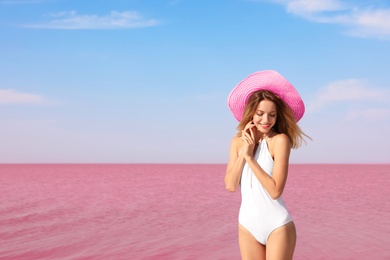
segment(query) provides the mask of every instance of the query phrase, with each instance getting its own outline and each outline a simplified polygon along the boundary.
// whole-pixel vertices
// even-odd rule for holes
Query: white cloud
[[[386,97],[385,93],[377,89],[374,89],[365,82],[361,80],[357,79],[350,79],[348,80],[336,81],[329,84],[326,87],[309,105],[308,110],[312,111],[323,107],[335,102],[341,102],[362,101],[366,102],[379,101],[385,101]]]
[[[339,0],[270,0],[271,2],[284,5],[286,7],[286,11],[314,22],[321,23],[337,24],[345,27],[348,35],[359,37],[371,37],[385,39],[390,39],[390,8],[375,8],[371,6],[367,7],[347,4]]]
[[[346,8],[343,4],[336,0],[293,0],[291,1],[286,1],[286,3],[287,11],[293,13],[297,14],[312,13],[328,11],[335,11],[342,10]]]
[[[348,111],[346,118],[347,121],[352,121],[356,119],[364,119],[366,123],[367,122],[377,121],[381,120],[382,121],[386,119],[389,120],[390,118],[390,109],[382,108],[369,108],[367,109],[356,109]]]
[[[356,36],[365,37],[369,37],[373,36],[374,37],[385,38],[390,37],[390,9],[383,9],[381,10],[368,10],[358,11],[354,12],[351,16],[351,22],[346,25],[350,25],[350,29],[348,31],[349,34]]]
[[[7,89],[0,89],[0,105],[17,104],[41,104],[44,102],[44,98],[42,96],[34,94],[17,92],[13,90]]]
[[[45,23],[29,24],[24,25],[24,27],[40,29],[66,29],[70,30],[85,29],[129,29],[134,28],[154,26],[159,24],[159,21],[154,19],[146,19],[141,16],[135,11],[124,11],[122,12],[112,11],[107,15],[103,16],[93,15],[81,15],[74,11],[65,11],[50,15],[53,19]]]

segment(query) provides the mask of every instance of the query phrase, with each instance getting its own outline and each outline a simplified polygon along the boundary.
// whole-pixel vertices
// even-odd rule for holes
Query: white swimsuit
[[[240,183],[241,187],[242,200],[239,215],[239,223],[255,237],[257,241],[264,245],[265,245],[271,232],[277,228],[289,223],[292,219],[288,212],[283,200],[281,196],[274,201],[262,186],[246,162],[243,169]],[[263,138],[256,152],[254,157],[263,170],[270,176],[272,177],[274,162],[269,152],[266,140]]]

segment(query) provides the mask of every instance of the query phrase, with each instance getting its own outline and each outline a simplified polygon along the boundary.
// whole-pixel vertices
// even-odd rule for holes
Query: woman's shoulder
[[[287,135],[283,133],[277,133],[273,136],[272,137],[272,142],[273,142],[278,145],[286,144],[290,145],[290,141]]]
[[[240,149],[242,147],[243,143],[242,138],[241,140],[240,136],[236,135],[231,139],[231,147],[235,147],[236,149]]]
[[[273,158],[275,159],[275,153],[279,153],[281,151],[289,151],[287,150],[291,149],[291,144],[287,135],[282,133],[276,133],[275,135],[271,136],[271,140],[269,143],[269,150],[272,157]]]
[[[242,141],[240,137],[241,136],[235,135],[231,140],[231,144],[238,145],[242,143]]]

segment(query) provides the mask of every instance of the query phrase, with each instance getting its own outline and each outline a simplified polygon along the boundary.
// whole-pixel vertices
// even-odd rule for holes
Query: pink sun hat
[[[265,70],[263,71],[255,72],[244,79],[232,90],[228,97],[227,102],[229,107],[235,118],[239,121],[242,119],[245,107],[252,93],[261,90],[267,90],[272,92],[285,102],[293,111],[296,122],[298,122],[302,117],[305,111],[305,106],[299,94],[292,84],[280,74],[273,70]]]

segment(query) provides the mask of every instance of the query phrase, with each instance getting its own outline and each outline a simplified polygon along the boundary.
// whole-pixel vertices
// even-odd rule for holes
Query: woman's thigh
[[[265,260],[266,258],[265,246],[258,242],[248,230],[243,227],[244,226],[239,225],[239,244],[241,256],[242,260]]]
[[[283,260],[292,259],[296,243],[296,231],[295,226],[293,222],[289,222],[289,223],[285,225],[274,230],[270,235],[267,241],[266,250],[266,255],[267,259],[277,260],[279,259]]]

